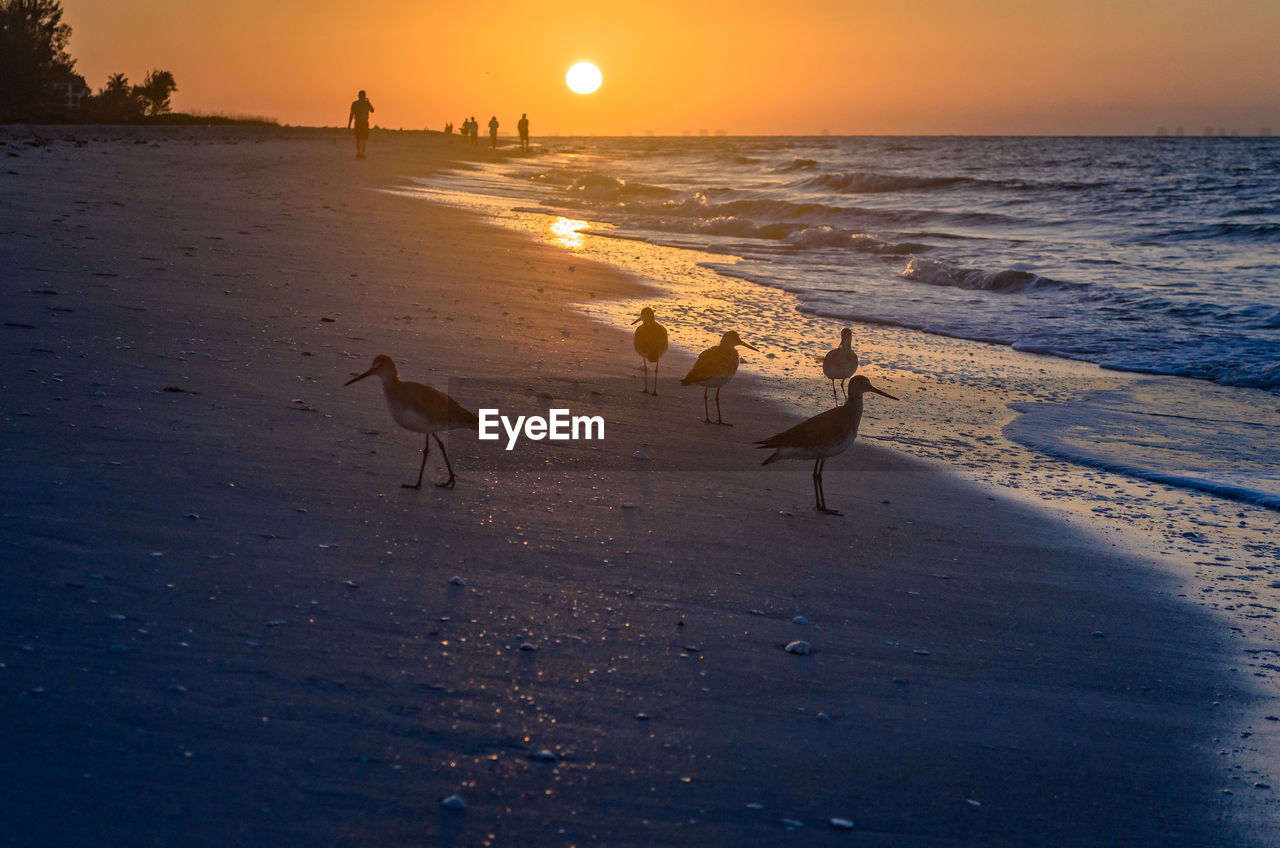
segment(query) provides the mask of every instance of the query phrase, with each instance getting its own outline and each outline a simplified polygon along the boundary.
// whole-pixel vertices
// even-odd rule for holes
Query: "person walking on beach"
[[[364,90],[359,90],[358,99],[352,102],[350,109],[348,121],[348,128],[352,128],[353,124],[357,158],[365,159],[365,149],[369,133],[369,115],[375,111]]]
[[[497,149],[497,136],[499,125],[499,123],[496,116],[492,116],[488,124],[492,149]]]
[[[517,127],[522,151],[529,151],[529,122],[527,117],[527,113],[522,113],[522,117],[518,122]]]

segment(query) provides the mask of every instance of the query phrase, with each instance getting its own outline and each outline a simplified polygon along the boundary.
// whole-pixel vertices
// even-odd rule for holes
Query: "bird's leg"
[[[657,386],[658,371],[659,363],[655,361],[654,381],[652,395],[656,397],[658,395]]]
[[[429,455],[430,435],[425,438],[421,466],[416,484],[402,484],[402,488],[418,489],[420,488],[428,455]]]
[[[708,398],[709,387],[704,386],[704,423],[711,424],[713,423],[709,417]]]
[[[836,380],[831,380],[833,395],[833,399],[838,405],[839,401],[839,397],[836,391]]]
[[[825,459],[820,459],[815,462],[815,468],[813,473],[813,477],[817,501],[815,507],[815,509],[825,514],[840,516],[840,512],[836,510],[827,508],[825,501],[825,495],[822,478],[822,472],[825,465]]]
[[[440,448],[441,453],[444,459],[448,473],[448,478],[445,482],[434,484],[440,488],[453,488],[456,479],[450,463],[444,446],[438,435],[433,433],[432,435],[436,440]]]
[[[717,387],[717,393],[716,398],[718,419],[716,423],[723,426],[733,426],[731,423],[723,421],[721,412],[719,399],[721,387]]]
[[[643,356],[642,359],[642,367],[644,374],[644,388],[642,389],[643,393],[648,394],[647,361]]]
[[[840,382],[841,392],[847,402],[848,398],[847,391],[846,382],[848,378],[843,378]]]

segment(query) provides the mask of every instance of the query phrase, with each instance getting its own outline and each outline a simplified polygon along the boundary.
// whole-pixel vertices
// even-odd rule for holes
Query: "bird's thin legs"
[[[839,401],[839,397],[836,391],[836,380],[832,379],[831,383],[832,387],[833,395],[833,399],[838,405]]]
[[[649,394],[648,385],[647,364],[647,360],[642,356],[642,368],[644,372],[644,384],[643,393]],[[656,378],[655,380],[655,390],[656,388]]]
[[[441,488],[454,488],[456,478],[452,469],[444,446],[438,435],[431,433],[426,436],[422,453],[423,454],[418,477],[415,484],[402,484],[402,488],[420,489],[430,448],[430,441],[434,437],[439,447],[448,472],[448,477],[446,482],[434,484]]]
[[[440,488],[453,488],[456,479],[450,463],[444,446],[438,435],[434,433],[430,435],[435,438],[440,448],[440,451],[444,459],[448,473],[448,477],[446,482],[434,484]]]
[[[652,394],[654,397],[658,396],[657,385],[658,371],[659,363],[655,361],[654,377]]]
[[[716,404],[717,402],[717,413],[718,419],[716,423],[723,426],[733,426],[731,423],[723,421],[721,412],[719,399],[720,395],[720,387],[717,387]]]
[[[427,435],[422,453],[422,460],[416,484],[402,484],[402,488],[419,489],[423,478],[425,467],[429,453],[430,439],[430,435]]]
[[[813,474],[813,481],[816,501],[814,509],[828,515],[842,515],[839,511],[827,507],[825,501],[825,495],[823,487],[822,473],[825,463],[825,459],[817,459],[815,463]]]
[[[704,386],[704,423],[711,424],[713,423],[709,417],[708,397],[709,387]]]

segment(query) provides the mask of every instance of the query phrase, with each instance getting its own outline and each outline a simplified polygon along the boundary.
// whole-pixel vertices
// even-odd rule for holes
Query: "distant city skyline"
[[[370,0],[356,12],[334,0],[297,4],[262,4],[253,0],[197,1],[160,10],[150,0],[63,0],[64,19],[73,29],[69,52],[94,92],[118,71],[139,82],[154,67],[172,70],[179,87],[172,104],[180,111],[272,117],[289,124],[342,126],[355,91],[365,89],[376,106],[375,123],[388,128],[438,129],[471,115],[499,117],[502,135],[513,134],[518,115],[528,112],[535,135],[1120,134],[1261,135],[1280,125],[1280,52],[1274,49],[1274,33],[1280,31],[1280,5],[1228,0],[1212,5],[1188,1],[1110,3],[1090,0],[1069,4],[981,0],[962,6],[936,0],[885,6],[821,0],[680,3],[654,0],[642,12],[609,5],[575,13],[531,3],[450,4],[404,0]],[[573,94],[564,83],[565,70],[578,60],[591,60],[603,71],[604,83],[594,94]]]

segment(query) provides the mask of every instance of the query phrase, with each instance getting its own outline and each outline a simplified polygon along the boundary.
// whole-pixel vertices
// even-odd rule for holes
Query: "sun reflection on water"
[[[584,239],[582,232],[590,228],[590,221],[561,217],[555,217],[549,225],[549,233],[552,240],[557,246],[573,250],[578,250],[582,248]]]

